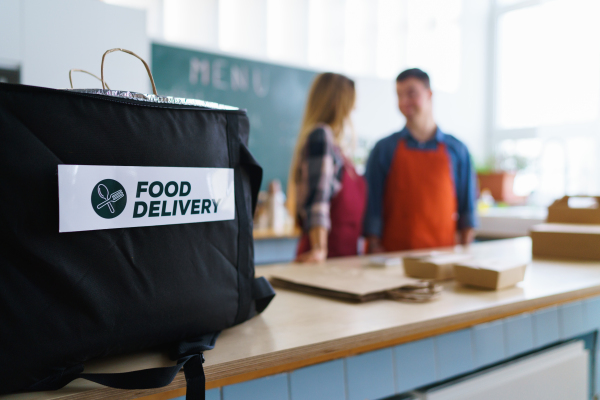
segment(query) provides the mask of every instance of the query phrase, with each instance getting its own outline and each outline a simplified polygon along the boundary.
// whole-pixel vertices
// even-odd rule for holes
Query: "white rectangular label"
[[[230,220],[235,218],[234,170],[227,168],[142,167],[118,166],[58,165],[59,198],[59,232],[66,232],[163,225]]]

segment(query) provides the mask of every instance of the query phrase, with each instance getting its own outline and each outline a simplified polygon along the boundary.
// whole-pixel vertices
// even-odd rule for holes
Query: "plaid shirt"
[[[301,152],[295,176],[297,200],[296,205],[296,211],[304,231],[308,231],[312,228],[317,226],[325,227],[328,231],[331,227],[330,214],[330,200],[341,190],[341,183],[343,160],[341,149],[335,143],[331,128],[327,125],[318,125],[310,134]]]

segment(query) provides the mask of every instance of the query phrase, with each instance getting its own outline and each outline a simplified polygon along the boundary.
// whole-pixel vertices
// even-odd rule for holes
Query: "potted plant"
[[[512,155],[508,156],[500,154],[490,158],[485,165],[476,168],[480,192],[487,189],[491,194],[496,202],[502,202],[511,205],[522,205],[527,201],[527,196],[519,196],[515,195],[513,190],[515,178],[518,171],[526,168],[528,163],[527,158],[517,155]]]

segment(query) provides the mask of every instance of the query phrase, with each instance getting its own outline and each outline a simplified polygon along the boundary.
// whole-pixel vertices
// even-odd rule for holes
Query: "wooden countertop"
[[[410,304],[387,300],[356,304],[302,294],[279,289],[276,298],[262,315],[223,332],[214,350],[205,353],[207,388],[217,387],[286,371],[321,362],[390,346],[459,329],[552,305],[597,295],[600,295],[600,262],[536,260],[528,268],[524,280],[515,287],[499,291],[485,291],[463,287],[453,282],[447,282],[441,299],[426,304]],[[0,398],[13,400],[36,399],[125,399],[176,390],[166,397],[152,396],[153,399],[164,399],[184,394],[185,380],[181,372],[167,388],[140,391],[125,391],[107,388],[80,380],[75,381],[61,391],[11,395]],[[117,372],[173,364],[163,354],[146,353],[92,362],[85,366],[87,372]],[[531,246],[529,237],[473,244],[467,251],[483,257],[507,256],[521,260],[530,260]],[[363,256],[326,262],[324,266],[333,265],[351,268],[363,268],[367,261]],[[258,268],[257,274],[268,275],[280,268],[289,268],[289,264]],[[382,274],[401,274],[401,268],[382,270]]]

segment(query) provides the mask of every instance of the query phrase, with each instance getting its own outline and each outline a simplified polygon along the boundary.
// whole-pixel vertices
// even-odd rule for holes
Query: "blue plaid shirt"
[[[425,151],[437,149],[438,143],[445,143],[451,165],[452,177],[455,184],[458,209],[457,229],[471,228],[477,226],[476,211],[477,183],[469,152],[466,146],[452,135],[445,134],[438,128],[433,138],[426,142],[417,142],[405,126],[402,130],[380,140],[371,151],[368,161],[365,175],[368,185],[368,201],[363,228],[365,236],[380,236],[383,229],[383,202],[386,179],[392,163],[393,158],[400,140],[405,140],[408,148]]]
[[[296,191],[296,212],[304,231],[308,232],[311,228],[319,226],[327,229],[331,229],[330,210],[330,201],[341,189],[342,169],[344,162],[341,149],[335,143],[334,137],[330,127],[324,124],[320,124],[310,133],[300,155],[297,169],[295,173]]]

